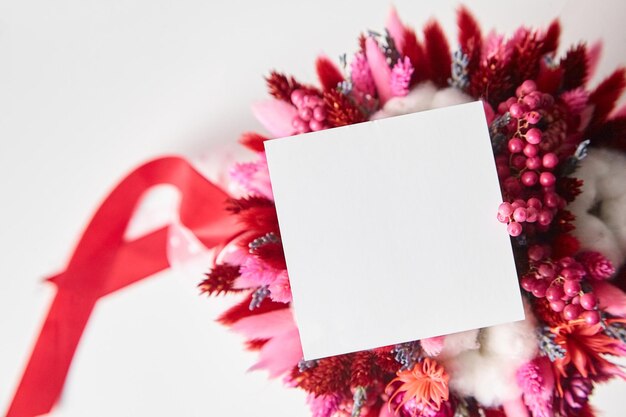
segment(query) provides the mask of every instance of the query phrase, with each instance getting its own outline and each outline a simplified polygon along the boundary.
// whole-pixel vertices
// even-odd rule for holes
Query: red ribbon
[[[32,417],[50,412],[60,395],[74,354],[90,315],[97,301],[102,297],[169,267],[166,252],[167,226],[132,241],[125,241],[124,235],[139,199],[149,189],[157,185],[167,184],[175,186],[182,195],[179,211],[181,223],[191,230],[206,247],[210,248],[226,242],[237,230],[233,218],[224,209],[224,203],[228,196],[225,192],[205,178],[183,159],[176,157],[164,157],[149,162],[139,167],[120,182],[99,208],[84,232],[65,271],[49,279],[57,286],[57,293],[52,303],[6,417]]]

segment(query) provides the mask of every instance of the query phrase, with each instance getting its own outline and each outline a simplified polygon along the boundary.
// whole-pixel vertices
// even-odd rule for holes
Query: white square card
[[[293,296],[293,304],[305,358],[312,359],[367,349],[525,319],[509,237],[495,216],[501,198],[492,150],[482,104],[475,102],[455,106],[264,142]]]

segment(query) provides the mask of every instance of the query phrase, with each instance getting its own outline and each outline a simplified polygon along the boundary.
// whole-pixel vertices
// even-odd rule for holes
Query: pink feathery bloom
[[[492,30],[487,36],[482,50],[481,57],[483,61],[493,58],[504,64],[510,60],[512,56],[516,44],[512,40],[507,42],[506,42],[503,35],[499,34]]]
[[[240,277],[236,279],[234,284],[235,288],[253,288],[263,286],[268,286],[273,285],[284,271],[274,268],[262,260],[255,256],[249,254],[240,266]]]
[[[597,280],[604,280],[610,278],[615,273],[615,269],[610,260],[608,260],[605,256],[598,252],[592,251],[588,251],[579,255],[578,259],[585,268],[588,273],[590,278]]]
[[[431,357],[435,357],[440,354],[443,348],[445,340],[445,336],[437,336],[435,337],[427,338],[420,340],[420,344],[423,350],[427,355]]]
[[[331,417],[339,409],[340,403],[340,399],[338,395],[328,394],[330,395],[323,395],[315,396],[314,394],[310,394],[307,398],[307,402],[311,408],[312,417]]]
[[[397,97],[403,97],[407,95],[409,91],[409,86],[414,69],[409,58],[404,56],[404,59],[399,59],[394,66],[391,73],[391,90],[393,95]]]
[[[251,194],[267,198],[273,201],[273,196],[267,163],[265,154],[261,152],[258,160],[254,162],[238,163],[231,169],[230,174],[234,181],[240,184],[245,190]]]
[[[517,370],[516,375],[517,382],[522,391],[524,401],[531,413],[533,417],[553,417],[552,403],[554,388],[554,377],[549,360],[545,357],[541,357],[526,363]]]
[[[587,105],[589,97],[589,93],[582,87],[578,88],[564,92],[560,97],[569,110],[574,114],[580,114],[584,110]]]
[[[355,56],[351,64],[351,77],[353,85],[356,89],[365,94],[374,95],[376,91],[374,82],[370,68],[364,53],[358,52]]]
[[[281,271],[273,282],[269,284],[268,288],[270,292],[269,296],[273,301],[278,302],[287,303],[291,302],[292,298],[291,288],[288,277],[287,271]]]

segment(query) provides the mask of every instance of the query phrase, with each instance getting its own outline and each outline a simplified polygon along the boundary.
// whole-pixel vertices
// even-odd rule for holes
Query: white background
[[[356,50],[356,37],[364,28],[382,29],[388,8],[388,2],[319,0],[315,2],[276,1],[243,2],[138,0],[124,1],[0,1],[0,267],[0,411],[6,410],[54,291],[40,280],[62,268],[78,235],[100,200],[124,173],[149,157],[174,152],[197,159],[225,151],[222,144],[234,143],[240,131],[260,128],[247,110],[251,101],[265,97],[263,77],[273,68],[295,74],[305,81],[314,81],[313,60],[322,51],[333,57]],[[232,301],[200,298],[195,287],[200,278],[180,272],[165,272],[101,300],[77,351],[61,403],[53,416],[101,416],[308,415],[302,392],[283,389],[278,381],[268,382],[263,373],[244,373],[255,357],[242,351],[241,340],[211,320]],[[564,1],[470,2],[484,26],[511,32],[518,24],[545,24],[562,12],[565,42],[605,37],[605,55],[599,70],[601,76],[626,58],[626,37],[621,20],[625,17],[623,2],[615,1],[577,3],[563,12]],[[440,1],[435,4],[412,0],[395,2],[403,19],[418,27],[435,14],[449,33],[454,33],[454,1]],[[610,417],[622,415],[620,401],[626,393],[625,383],[614,383],[598,390],[595,403]]]

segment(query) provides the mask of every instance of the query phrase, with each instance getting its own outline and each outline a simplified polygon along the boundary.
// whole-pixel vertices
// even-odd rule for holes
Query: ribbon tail
[[[72,358],[97,299],[74,291],[59,288],[50,308],[10,407],[7,412],[6,417],[32,417],[49,413],[60,396],[66,376],[69,370]]]

